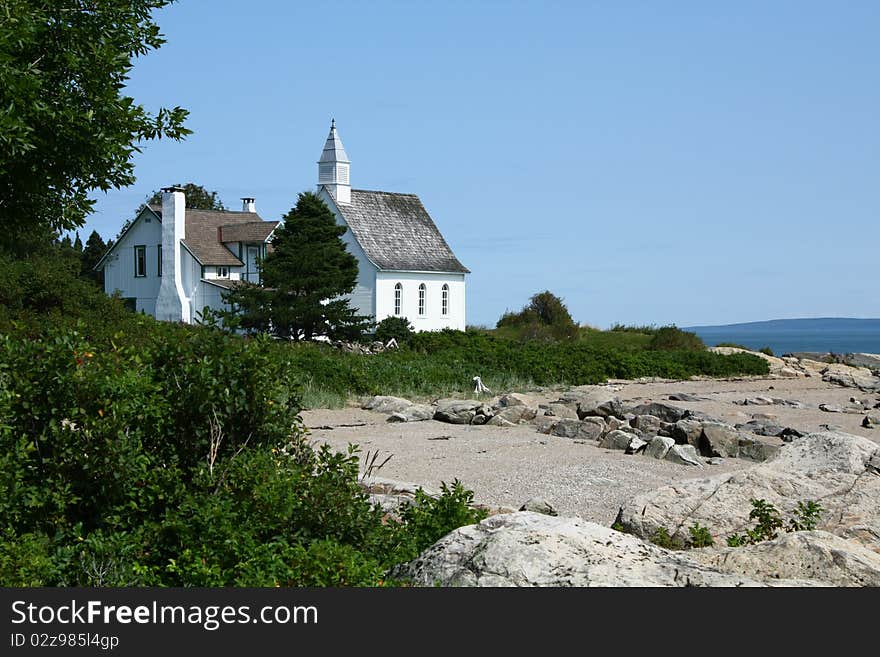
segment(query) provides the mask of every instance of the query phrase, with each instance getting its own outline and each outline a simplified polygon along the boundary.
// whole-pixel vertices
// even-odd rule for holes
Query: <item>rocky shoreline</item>
[[[417,487],[437,490],[439,482],[459,478],[492,515],[482,523],[454,531],[396,573],[418,584],[460,586],[880,586],[880,436],[875,419],[880,409],[877,372],[828,363],[815,370],[801,359],[798,371],[787,361],[768,377],[718,380],[610,382],[606,385],[481,396],[475,399],[411,401],[388,397],[365,400],[366,408],[303,412],[314,438],[340,448],[351,442],[392,457],[379,478],[375,472],[362,482],[374,501],[390,514],[411,501]],[[727,539],[749,529],[752,499],[766,500],[786,519],[805,501],[817,501],[823,510],[818,524],[809,531],[779,532],[774,539],[740,547],[726,547]],[[694,548],[691,527],[700,528],[715,545]],[[665,548],[654,544],[658,536],[666,536]],[[785,366],[800,373],[793,376],[780,370]]]

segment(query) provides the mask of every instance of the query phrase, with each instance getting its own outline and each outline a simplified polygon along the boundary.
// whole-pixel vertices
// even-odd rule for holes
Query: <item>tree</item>
[[[94,282],[103,289],[103,271],[95,271],[94,267],[107,251],[109,247],[103,240],[97,231],[93,230],[86,242],[85,246],[82,252],[81,261],[82,265],[81,270],[81,277]]]
[[[226,210],[225,206],[216,191],[209,191],[203,186],[191,182],[184,185],[177,184],[176,187],[182,188],[185,195],[187,208],[207,210]],[[161,204],[162,200],[162,196],[161,191],[155,191],[147,204]]]
[[[276,229],[272,242],[273,249],[260,264],[262,286],[242,283],[224,295],[224,300],[233,306],[241,327],[261,331],[269,331],[278,336],[298,340],[309,340],[317,336],[326,336],[332,339],[357,339],[370,325],[368,318],[357,314],[344,297],[354,289],[358,273],[357,262],[341,239],[346,229],[337,224],[331,210],[312,192],[299,193],[297,205],[284,216],[283,225]]]
[[[165,137],[178,140],[191,132],[182,125],[188,111],[175,107],[152,114],[123,92],[134,59],[165,43],[151,14],[174,0],[4,0],[0,15],[0,224],[4,225],[0,246],[14,252],[52,241],[52,235],[82,226],[95,201],[87,196],[93,191],[130,186],[135,179],[131,156],[142,141]]]
[[[496,328],[510,327],[516,330],[522,339],[563,339],[575,337],[578,332],[578,328],[562,300],[549,291],[545,291],[532,296],[529,303],[518,313],[506,312],[498,321]]]

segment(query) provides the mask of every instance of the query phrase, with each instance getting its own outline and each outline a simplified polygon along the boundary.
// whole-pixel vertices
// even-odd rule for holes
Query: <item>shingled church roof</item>
[[[348,226],[370,260],[382,270],[403,271],[425,271],[469,273],[468,269],[460,263],[428,214],[417,195],[377,191],[351,190],[351,204],[336,203]]]

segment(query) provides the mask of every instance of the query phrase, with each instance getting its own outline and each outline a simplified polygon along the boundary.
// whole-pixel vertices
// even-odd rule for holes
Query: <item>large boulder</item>
[[[654,415],[637,415],[630,424],[645,436],[653,436],[658,435],[662,428],[662,421]]]
[[[696,467],[703,467],[703,463],[694,447],[690,445],[672,445],[663,459],[681,465]]]
[[[827,382],[846,387],[856,388],[868,392],[880,392],[880,377],[875,377],[870,369],[859,367],[853,367],[841,364],[830,364],[825,367],[822,372],[822,379]]]
[[[591,389],[579,389],[568,391],[561,396],[560,401],[575,403],[578,415],[581,419],[592,416],[606,418],[610,416],[622,416],[622,405],[619,399],[611,390],[603,388],[595,388]]]
[[[433,419],[453,424],[470,424],[476,415],[478,410],[483,406],[483,402],[475,400],[465,400],[443,399],[438,401]]]
[[[576,405],[565,403],[549,403],[544,410],[545,415],[553,416],[562,419],[579,419]]]
[[[721,541],[730,535],[743,532],[754,524],[749,515],[752,509],[751,500],[765,500],[776,507],[784,518],[789,518],[799,502],[818,501],[824,509],[817,528],[845,538],[859,541],[872,550],[880,552],[880,446],[869,439],[839,432],[821,432],[807,435],[782,447],[773,459],[744,470],[680,482],[635,496],[621,507],[617,519],[627,531],[648,539],[661,527],[682,542],[688,540],[688,528],[697,521]]]
[[[689,418],[675,422],[670,431],[670,436],[675,439],[675,442],[679,444],[689,444],[697,448],[699,448],[703,427],[703,423],[698,420]]]
[[[880,554],[854,542],[823,531],[802,531],[780,534],[776,539],[749,546],[716,550],[694,550],[690,554],[694,559],[727,573],[736,574],[764,581],[776,579],[820,580],[824,584],[835,586],[880,586]]]
[[[626,408],[626,411],[637,416],[648,415],[653,416],[664,422],[675,423],[690,416],[689,410],[658,402],[649,402]]]
[[[660,436],[656,436],[649,443],[644,453],[648,456],[660,460],[664,459],[671,448],[676,444],[674,438]]]
[[[740,436],[738,440],[738,457],[742,459],[748,459],[754,461],[761,462],[769,460],[776,456],[780,449],[780,445],[770,444],[756,438],[750,438],[746,436]]]
[[[600,440],[598,446],[605,449],[624,450],[628,450],[634,440],[639,440],[644,443],[639,437],[632,433],[617,430],[606,433]]]
[[[395,568],[391,577],[411,580],[417,586],[559,587],[756,586],[761,583],[741,575],[728,575],[690,558],[687,553],[671,551],[644,542],[635,537],[577,518],[555,517],[526,511],[492,516],[478,524],[459,528],[442,538],[413,561]]]
[[[400,411],[391,414],[387,421],[390,422],[412,422],[429,420],[433,418],[435,410],[432,406],[421,404],[413,404]]]
[[[552,435],[568,438],[593,440],[598,439],[602,432],[601,427],[595,423],[582,421],[574,419],[560,419],[551,431]]]
[[[536,409],[523,405],[513,405],[511,406],[501,407],[487,423],[488,425],[503,426],[507,426],[510,424],[516,424],[522,421],[528,421],[533,419],[536,415]]]
[[[736,457],[739,452],[739,434],[734,428],[727,425],[719,424],[707,424],[703,425],[699,443],[699,450],[702,455],[709,457]]]
[[[375,396],[366,401],[362,406],[363,409],[389,414],[402,411],[414,404],[411,401],[406,399],[392,396]]]

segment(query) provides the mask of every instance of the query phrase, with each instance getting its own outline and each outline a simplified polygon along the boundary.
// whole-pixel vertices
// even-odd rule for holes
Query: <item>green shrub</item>
[[[677,350],[694,351],[705,351],[706,347],[702,340],[694,333],[681,330],[674,326],[666,326],[658,329],[654,334],[648,346],[652,350],[658,350],[673,351]]]
[[[414,503],[404,508],[402,515],[404,526],[404,533],[411,558],[433,544],[448,533],[461,526],[478,523],[487,517],[486,510],[472,508],[473,493],[463,488],[460,481],[454,480],[451,486],[441,482],[441,494],[435,498],[427,494],[421,489],[417,490]]]
[[[758,350],[759,352],[769,356],[774,356],[774,352],[772,350],[769,346],[764,346],[766,347],[763,347]]]
[[[671,537],[666,529],[660,526],[651,537],[650,540],[653,544],[666,549],[674,550],[678,550],[682,548],[682,545]]]
[[[412,325],[406,317],[398,316],[390,316],[378,322],[375,333],[375,339],[387,344],[392,338],[400,345],[406,344],[413,334],[414,330]]]
[[[505,312],[497,323],[496,328],[509,330],[523,342],[565,340],[577,337],[579,328],[572,318],[567,308],[561,299],[548,291],[534,294],[527,305],[519,313]]]
[[[715,542],[708,528],[701,526],[698,521],[689,527],[690,541],[692,547],[696,548],[700,548],[713,546]]]
[[[763,500],[752,499],[751,503],[753,508],[748,517],[757,524],[753,528],[746,530],[745,534],[733,534],[726,539],[729,547],[736,547],[755,544],[763,541],[776,539],[780,529],[790,532],[814,530],[819,522],[823,510],[820,504],[814,501],[799,501],[794,512],[794,517],[790,519],[787,528],[782,520],[777,509],[771,504]]]

